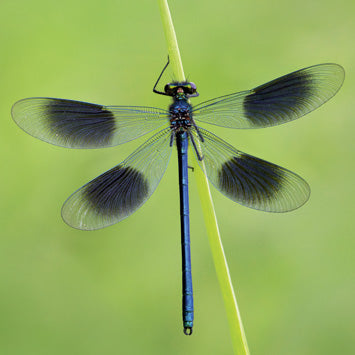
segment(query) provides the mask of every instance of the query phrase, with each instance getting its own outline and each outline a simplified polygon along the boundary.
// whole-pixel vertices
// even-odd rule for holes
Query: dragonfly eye
[[[196,85],[192,82],[178,82],[174,83],[169,83],[165,86],[164,91],[167,95],[171,96],[175,96],[177,92],[178,93],[182,93],[182,92],[186,94],[191,95],[196,93]]]
[[[170,84],[165,85],[164,90],[165,93],[170,96],[174,96],[176,92],[177,86],[176,84],[172,84],[168,83]]]
[[[195,94],[197,90],[196,86],[193,82],[189,82],[184,85],[184,89],[185,93],[190,94]]]

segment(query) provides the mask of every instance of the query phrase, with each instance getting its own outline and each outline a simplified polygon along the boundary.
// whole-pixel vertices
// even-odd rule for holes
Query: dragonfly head
[[[165,86],[164,90],[166,94],[173,97],[177,99],[186,99],[190,96],[194,96],[197,94],[196,85],[192,82],[172,82],[174,83],[169,83]]]

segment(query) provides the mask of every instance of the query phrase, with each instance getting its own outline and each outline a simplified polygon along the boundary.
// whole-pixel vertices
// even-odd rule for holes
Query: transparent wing
[[[157,133],[135,151],[128,158],[118,165],[83,186],[75,192],[67,199],[62,208],[62,216],[65,222],[71,227],[83,230],[93,230],[103,228],[118,222],[122,220],[130,215],[143,205],[155,190],[165,171],[171,154],[170,139],[170,127]]]
[[[200,142],[200,147],[203,159],[199,164],[205,166],[206,173],[209,179],[214,186],[225,195],[234,201],[251,208],[271,212],[284,212],[293,210],[301,206],[308,200],[310,193],[310,188],[306,181],[296,174],[286,169],[271,163],[247,154],[235,149],[230,145],[208,131],[199,128],[200,132],[204,139],[204,143]],[[195,131],[194,135],[197,141],[198,137]]]
[[[158,128],[166,123],[168,112],[157,108],[125,106],[105,106],[77,101],[52,98],[28,98],[16,102],[12,108],[12,116],[17,125],[30,135],[52,144],[70,148],[100,148],[113,146],[127,142]]]
[[[269,82],[254,89],[236,93],[220,97],[201,103],[193,108],[193,113],[195,120],[229,128],[259,128],[277,125],[296,119],[312,111],[320,106],[336,94],[340,88],[344,80],[344,70],[340,65],[334,64],[320,64],[296,71]]]

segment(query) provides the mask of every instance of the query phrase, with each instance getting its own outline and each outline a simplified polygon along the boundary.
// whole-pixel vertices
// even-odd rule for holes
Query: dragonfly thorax
[[[174,102],[170,105],[169,109],[170,117],[171,128],[177,129],[178,128],[188,129],[191,125],[191,120],[192,116],[191,112],[192,108],[190,104],[185,100],[174,100]]]

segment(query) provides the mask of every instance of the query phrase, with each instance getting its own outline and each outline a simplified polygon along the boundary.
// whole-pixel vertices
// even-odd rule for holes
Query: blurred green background
[[[166,59],[167,52],[157,1],[2,0],[0,4],[0,147],[2,168],[0,190],[0,355],[70,354],[233,354],[226,316],[210,253],[195,184],[191,178],[192,257],[196,313],[194,334],[190,337],[183,336],[181,318],[181,268],[177,165],[175,154],[157,191],[139,211],[119,224],[100,231],[86,232],[71,229],[61,221],[60,210],[63,201],[78,187],[121,161],[147,137],[115,148],[99,150],[70,150],[49,145],[27,135],[14,124],[10,116],[11,105],[20,98],[35,96],[60,97],[105,104],[168,106],[168,99],[152,94],[152,87]],[[355,2],[350,0],[327,1],[231,1],[181,0],[170,2],[186,75],[197,84],[200,94],[194,103],[221,95],[250,88],[297,69],[322,62],[337,62],[346,68],[346,80],[339,94],[323,107],[299,120],[282,126],[261,130],[238,131],[205,126],[241,150],[293,170],[305,178],[312,187],[311,199],[303,208],[288,214],[269,214],[248,209],[232,202],[212,188],[221,233],[250,349],[252,354],[355,354],[354,217],[354,136]]]

